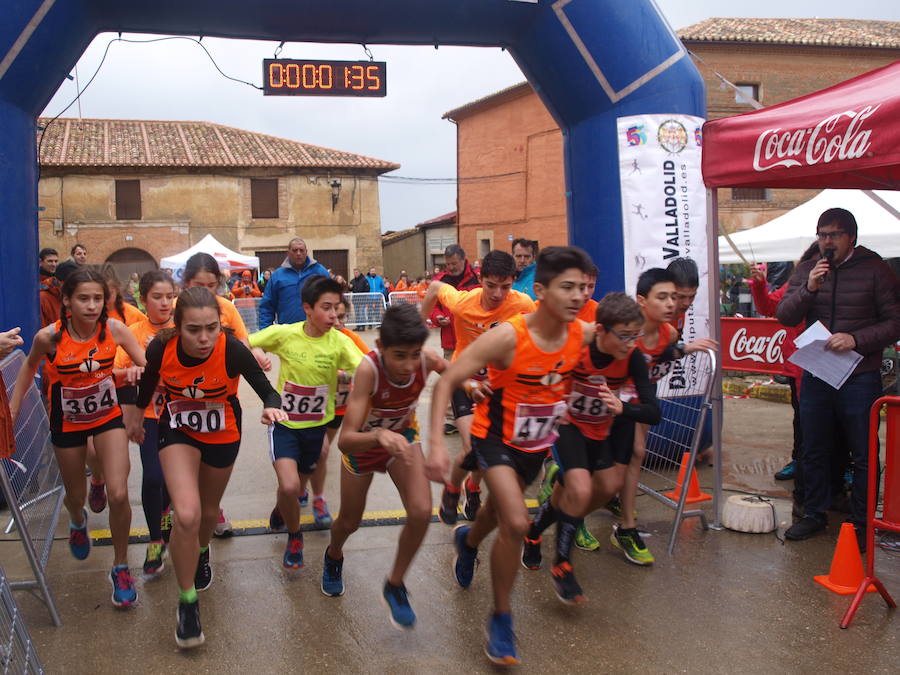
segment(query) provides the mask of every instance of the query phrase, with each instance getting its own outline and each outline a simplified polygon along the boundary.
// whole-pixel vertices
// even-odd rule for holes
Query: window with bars
[[[115,198],[116,220],[138,220],[142,219],[140,180],[115,180]]]
[[[255,219],[272,218],[279,218],[278,201],[278,179],[251,179],[251,217]]]
[[[732,201],[766,201],[768,197],[766,188],[746,187],[741,188],[732,188],[731,197]]]

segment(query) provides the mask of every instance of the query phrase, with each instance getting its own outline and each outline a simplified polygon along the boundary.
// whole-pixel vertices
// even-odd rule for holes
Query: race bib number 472
[[[516,414],[514,420],[512,444],[527,450],[539,450],[551,446],[558,437],[557,429],[559,422],[565,413],[567,407],[565,402],[560,401],[549,404],[529,404],[519,403],[516,407]]]

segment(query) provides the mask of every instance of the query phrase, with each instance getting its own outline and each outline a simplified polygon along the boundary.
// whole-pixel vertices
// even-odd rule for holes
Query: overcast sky
[[[456,170],[456,140],[454,124],[441,118],[449,110],[525,79],[508,54],[497,49],[370,46],[376,60],[388,62],[388,96],[383,99],[264,97],[257,89],[221,78],[199,46],[183,39],[147,44],[115,43],[95,80],[80,99],[82,117],[208,121],[398,162],[403,166],[395,175],[426,178],[453,178]],[[656,0],[672,27],[681,28],[713,16],[854,18],[900,20],[900,0],[740,0],[729,3],[727,15],[721,0]],[[431,185],[382,182],[381,186],[382,230],[401,230],[455,209],[456,188],[453,184]],[[271,58],[277,43],[204,38],[203,43],[226,74],[260,84],[262,58]],[[358,60],[366,57],[360,45],[317,45],[306,43],[287,43],[280,57]],[[78,62],[78,75],[82,88],[96,69],[112,34],[100,34]],[[56,116],[76,95],[75,81],[64,83],[44,113]],[[66,117],[79,115],[77,103],[66,112]]]

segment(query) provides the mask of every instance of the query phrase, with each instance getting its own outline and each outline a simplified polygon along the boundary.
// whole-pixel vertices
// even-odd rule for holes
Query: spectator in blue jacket
[[[517,276],[512,286],[512,289],[525,293],[536,301],[536,297],[533,289],[538,249],[537,241],[524,238],[518,238],[513,241],[512,248],[512,253],[516,263],[517,271]]]
[[[375,267],[371,267],[367,276],[370,292],[376,292],[384,294],[386,293],[386,284],[383,277],[377,274]]]
[[[276,322],[282,324],[295,323],[306,319],[300,296],[301,289],[308,278],[317,275],[328,277],[327,269],[308,255],[308,250],[304,241],[298,237],[290,241],[287,256],[282,265],[273,272],[267,284],[259,306],[259,329],[264,329]]]

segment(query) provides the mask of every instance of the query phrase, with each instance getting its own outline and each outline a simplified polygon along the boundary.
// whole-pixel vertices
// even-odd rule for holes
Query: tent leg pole
[[[718,211],[717,188],[707,188],[707,210],[709,293],[709,329],[710,337],[720,343],[720,349],[724,348],[721,343],[719,260],[718,249]],[[712,418],[712,437],[714,461],[714,483],[713,498],[714,518],[710,527],[714,530],[723,530],[721,521],[723,490],[723,471],[722,440],[723,415],[722,378],[722,359],[718,359],[711,390]]]

